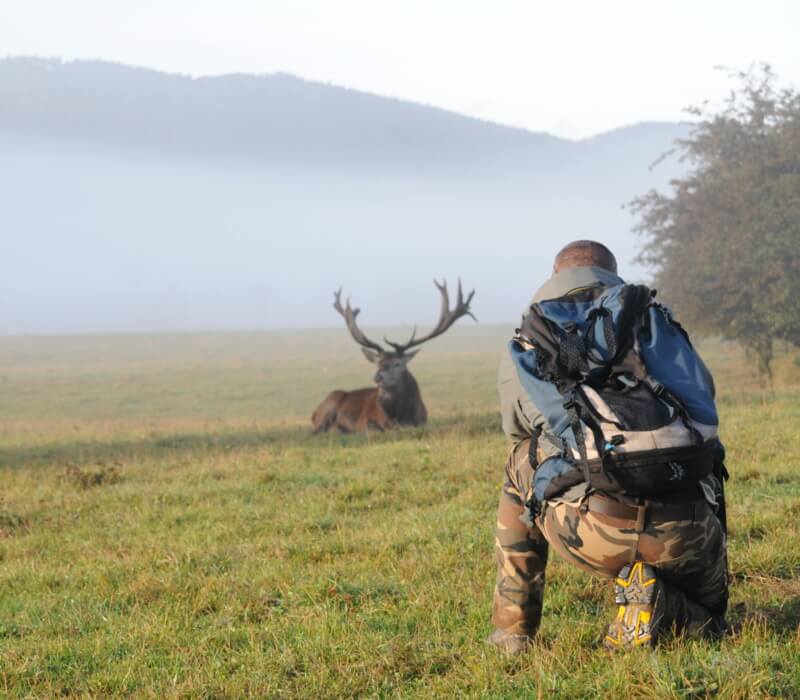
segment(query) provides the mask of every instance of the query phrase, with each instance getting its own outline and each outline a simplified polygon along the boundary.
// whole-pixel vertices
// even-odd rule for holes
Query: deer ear
[[[372,363],[377,363],[379,360],[379,354],[367,348],[362,348],[362,351],[365,357]]]
[[[407,365],[417,354],[419,351],[418,349],[417,351],[409,352],[403,354],[400,359],[404,362],[403,363]]]

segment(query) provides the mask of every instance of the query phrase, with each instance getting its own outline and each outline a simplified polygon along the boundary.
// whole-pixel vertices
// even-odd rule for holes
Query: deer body
[[[370,429],[384,430],[395,425],[424,425],[427,420],[427,411],[421,397],[417,382],[411,373],[407,371],[403,384],[390,393],[379,386],[350,391],[337,390],[330,393],[321,403],[311,416],[314,433],[335,429],[345,433],[366,431]]]
[[[378,366],[374,379],[377,386],[353,391],[334,390],[323,400],[312,415],[312,425],[314,433],[335,429],[344,432],[357,432],[371,429],[384,430],[395,425],[423,426],[427,420],[427,412],[416,380],[408,369],[408,364],[417,352],[407,352],[412,347],[417,346],[443,333],[461,316],[470,315],[469,306],[474,290],[464,302],[460,282],[456,307],[451,311],[446,285],[435,283],[442,296],[442,309],[439,321],[432,332],[420,339],[416,339],[416,329],[407,343],[401,344],[386,341],[393,349],[387,350],[367,338],[355,323],[360,309],[352,309],[348,300],[346,307],[342,307],[340,299],[341,290],[335,294],[334,308],[345,318],[348,329],[368,360]]]

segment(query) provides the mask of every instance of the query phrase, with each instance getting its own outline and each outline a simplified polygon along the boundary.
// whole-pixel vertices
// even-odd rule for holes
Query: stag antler
[[[360,345],[365,348],[371,349],[380,353],[386,353],[385,349],[373,341],[369,340],[357,326],[356,319],[360,312],[359,308],[352,309],[349,298],[344,309],[341,303],[341,296],[342,288],[334,293],[335,301],[333,306],[338,313],[345,319],[348,330],[355,341]]]
[[[440,318],[433,330],[422,338],[416,338],[417,329],[415,325],[410,339],[404,344],[395,343],[384,338],[385,342],[392,346],[397,354],[401,355],[411,348],[422,344],[444,333],[460,318],[464,316],[470,316],[473,320],[478,321],[468,308],[475,293],[474,288],[464,300],[461,282],[459,278],[457,298],[455,306],[451,311],[446,280],[440,284],[434,278],[434,283],[441,295],[441,305]]]

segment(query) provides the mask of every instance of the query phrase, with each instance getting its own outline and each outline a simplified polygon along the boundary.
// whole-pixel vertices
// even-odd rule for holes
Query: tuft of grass
[[[29,529],[29,524],[26,518],[19,514],[10,510],[5,506],[3,498],[0,496],[0,538],[7,537],[25,532]]]
[[[79,488],[84,490],[100,486],[116,484],[122,480],[122,476],[117,465],[99,465],[97,468],[81,467],[75,464],[71,464],[67,466],[64,477],[66,481],[73,484]]]

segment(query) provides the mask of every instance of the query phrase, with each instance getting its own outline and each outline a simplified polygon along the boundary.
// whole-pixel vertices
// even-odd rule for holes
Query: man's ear
[[[379,354],[367,348],[362,348],[362,351],[365,357],[372,363],[377,363],[379,360]]]
[[[411,352],[407,353],[404,353],[400,358],[405,365],[406,365],[416,356],[419,351],[419,350]]]

